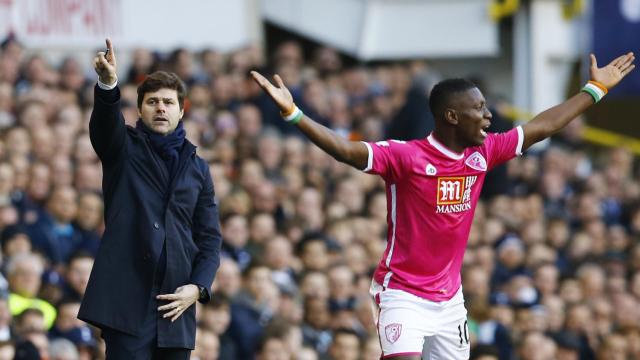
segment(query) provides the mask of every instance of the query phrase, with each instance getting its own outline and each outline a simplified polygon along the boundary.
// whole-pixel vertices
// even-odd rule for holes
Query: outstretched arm
[[[296,117],[298,110],[293,101],[292,95],[286,87],[278,74],[274,76],[277,87],[272,84],[263,76],[255,71],[250,72],[254,79],[261,87],[272,99],[277,104],[285,118],[289,115],[295,117],[289,121],[295,124],[312,142],[337,160],[350,165],[361,170],[366,168],[368,159],[368,150],[365,144],[360,142],[350,141],[345,139],[326,127],[319,124],[308,117],[302,114]]]
[[[580,114],[584,112],[588,107],[594,104],[595,98],[586,91],[581,91],[580,93],[572,97],[566,101],[539,114],[523,126],[524,137],[523,150],[528,148],[535,143],[549,137],[563,128],[571,121]],[[633,62],[635,58],[633,53],[628,53],[617,58],[605,67],[598,68],[595,56],[591,54],[590,78],[604,93],[615,86],[630,72],[634,69]]]
[[[124,147],[126,130],[123,116],[120,111],[120,93],[117,87],[116,64],[116,58],[114,49],[110,39],[106,39],[107,52],[98,52],[93,62],[94,68],[98,76],[98,83],[95,87],[94,94],[94,104],[90,119],[90,127],[89,125],[91,143],[103,164],[109,164],[116,160],[121,151]]]

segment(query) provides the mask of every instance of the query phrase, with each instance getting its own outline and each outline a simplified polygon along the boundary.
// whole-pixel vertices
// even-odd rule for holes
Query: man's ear
[[[184,114],[184,109],[181,109],[179,119],[180,120],[183,118]]]
[[[454,109],[448,108],[444,110],[444,117],[447,123],[451,124],[452,125],[457,125],[458,123],[458,116],[457,112]]]
[[[137,108],[138,118],[142,118],[141,110],[139,107]]]

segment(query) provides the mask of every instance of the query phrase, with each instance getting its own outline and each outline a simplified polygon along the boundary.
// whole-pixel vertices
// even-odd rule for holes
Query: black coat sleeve
[[[94,91],[94,106],[91,114],[89,127],[91,143],[98,156],[104,165],[107,166],[116,161],[121,155],[125,148],[126,128],[124,118],[120,110],[120,91],[118,87],[111,90],[105,90],[96,85]]]
[[[204,182],[203,187],[199,195],[193,217],[193,223],[192,232],[194,241],[198,248],[198,252],[192,266],[191,279],[191,283],[203,287],[207,290],[207,298],[202,302],[207,303],[211,297],[210,289],[220,262],[220,250],[222,237],[221,235],[217,205],[214,198],[214,190],[212,181],[208,166],[203,165],[204,177]]]

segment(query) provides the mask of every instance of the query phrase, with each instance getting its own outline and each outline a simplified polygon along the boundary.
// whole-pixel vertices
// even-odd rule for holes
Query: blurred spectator
[[[49,347],[49,358],[52,360],[79,360],[79,355],[77,350],[73,343],[68,340],[64,339],[55,339],[50,342]]]
[[[330,318],[329,305],[326,299],[315,297],[309,297],[305,299],[304,310],[304,316],[302,328],[303,338],[304,344],[312,348],[322,355],[327,353],[330,344],[332,340],[332,334],[330,330]]]
[[[103,211],[104,205],[102,199],[98,194],[91,192],[81,193],[79,198],[77,215],[74,224],[80,233],[82,238],[82,242],[79,248],[89,252],[92,256],[96,256],[100,241],[100,236],[103,230]]]
[[[13,360],[15,356],[15,346],[11,341],[3,340],[1,341],[0,342],[0,360]]]
[[[343,329],[337,329],[334,333],[333,340],[329,349],[329,359],[336,360],[357,360],[359,355],[361,345],[360,344],[360,340],[357,334],[351,330]]]
[[[281,338],[273,336],[266,336],[258,345],[257,349],[256,360],[289,360],[293,357],[287,352],[286,347],[284,342]]]
[[[59,264],[68,260],[69,256],[82,244],[81,234],[72,223],[77,213],[77,195],[75,190],[69,186],[65,186],[54,189],[50,197],[47,201],[47,206],[46,211],[42,212],[37,221],[26,228],[29,234],[34,248],[40,251],[55,264]]]
[[[202,307],[201,328],[210,332],[217,337],[218,346],[219,360],[231,360],[237,358],[236,344],[230,336],[228,331],[231,319],[231,312],[229,300],[221,293],[214,293],[210,302]]]
[[[237,262],[241,270],[243,270],[248,266],[251,261],[251,256],[246,248],[249,238],[249,231],[246,217],[240,214],[231,213],[222,217],[221,220],[223,240],[222,249],[222,255],[228,257]]]
[[[36,308],[28,308],[23,311],[16,317],[15,326],[15,332],[19,337],[23,337],[32,332],[44,332],[46,328],[44,321],[44,315],[42,311]]]
[[[477,345],[471,352],[470,356],[470,360],[499,360],[498,353],[496,349],[489,345]]]
[[[229,326],[229,333],[236,345],[238,358],[249,359],[253,359],[254,354],[253,351],[259,343],[266,326],[274,315],[278,305],[278,300],[279,292],[276,286],[271,279],[271,272],[268,267],[255,264],[246,269],[243,278],[243,288],[231,305],[231,322]]]
[[[41,312],[44,318],[45,325],[45,329],[49,329],[52,326],[56,316],[56,309],[49,303],[41,299],[37,298],[41,283],[41,278],[44,270],[44,266],[43,262],[39,256],[31,254],[18,254],[13,257],[7,266],[7,272],[9,279],[9,288],[11,292],[9,296],[9,308],[12,315],[16,315],[21,314],[25,309],[34,308]]]
[[[218,338],[213,331],[208,330],[201,328],[197,328],[196,335],[196,340],[195,350],[191,354],[191,359],[204,360],[232,359],[228,357],[224,357],[220,350],[220,343]]]

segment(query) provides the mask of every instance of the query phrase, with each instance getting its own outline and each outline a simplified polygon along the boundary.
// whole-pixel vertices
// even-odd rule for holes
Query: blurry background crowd
[[[387,138],[420,138],[434,126],[427,107],[428,90],[441,76],[421,61],[345,68],[338,52],[321,46],[306,55],[298,43],[290,41],[279,44],[268,60],[254,46],[224,54],[209,49],[198,53],[180,49],[165,54],[137,48],[130,68],[120,68],[121,106],[129,125],[137,121],[136,84],[150,71],[161,69],[176,72],[190,87],[184,121],[188,136],[211,166],[222,225],[223,257],[214,286],[213,302],[198,309],[197,347],[192,356],[205,359],[378,359],[380,352],[368,294],[371,273],[385,248],[386,202],[382,180],[334,161],[281,120],[277,110],[247,75],[252,68],[281,75],[305,113],[348,138],[372,141]],[[640,186],[633,154],[621,148],[596,148],[581,142],[582,120],[577,119],[545,149],[517,158],[491,175],[476,214],[463,267],[463,286],[469,311],[469,330],[475,351],[494,353],[501,359],[640,359]],[[37,55],[26,56],[23,46],[13,37],[3,42],[0,54],[0,222],[2,253],[2,277],[0,281],[0,359],[10,359],[12,348],[25,355],[33,344],[43,359],[99,358],[103,350],[99,333],[75,318],[102,232],[101,166],[91,146],[87,131],[95,79],[81,59],[70,57],[56,65]],[[503,131],[511,126],[495,109],[492,127]]]
[[[385,247],[387,208],[383,180],[334,161],[280,118],[278,110],[249,77],[249,70],[280,74],[304,113],[351,140],[420,139],[434,127],[428,104],[429,90],[444,76],[469,76],[473,74],[441,71],[442,62],[406,61],[358,62],[331,47],[281,39],[265,48],[258,43],[231,51],[176,49],[132,48],[118,70],[122,110],[129,126],[137,121],[136,86],[150,71],[163,70],[176,72],[188,86],[184,123],[188,139],[198,146],[198,154],[209,162],[219,209],[223,241],[221,264],[213,286],[213,301],[197,309],[198,328],[193,359],[374,360],[381,356],[368,292],[371,274]],[[473,359],[536,360],[615,360],[640,359],[640,181],[637,157],[624,147],[599,147],[583,141],[588,130],[581,117],[547,143],[489,173],[475,216],[462,273]],[[89,140],[88,125],[96,79],[88,57],[72,53],[56,61],[23,44],[19,37],[9,36],[0,45],[0,358],[68,360],[104,358],[104,346],[98,331],[75,318],[103,232],[102,169]],[[492,131],[502,132],[514,126],[510,107],[503,102],[513,94],[493,93],[484,84],[504,83],[504,72],[473,78],[493,106]],[[632,123],[638,114],[629,114],[614,123]]]

